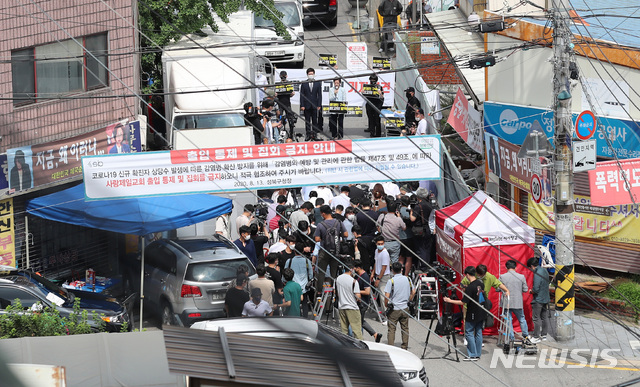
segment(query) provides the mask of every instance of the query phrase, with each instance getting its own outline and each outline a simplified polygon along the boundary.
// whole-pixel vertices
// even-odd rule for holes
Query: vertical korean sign
[[[13,206],[12,199],[11,198],[0,201],[0,265],[16,267],[15,256],[15,232],[13,224]]]
[[[451,112],[449,117],[447,123],[451,125],[462,138],[472,149],[478,153],[482,153],[483,149],[480,114],[477,110],[470,106],[467,99],[460,88],[459,88],[457,92]]]

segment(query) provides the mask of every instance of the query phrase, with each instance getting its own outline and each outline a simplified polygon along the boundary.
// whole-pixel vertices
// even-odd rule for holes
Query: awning
[[[232,211],[232,200],[206,194],[180,195],[108,200],[85,201],[84,184],[80,184],[66,190],[30,200],[27,205],[27,213],[50,220],[87,227],[128,234],[141,235],[175,229],[204,221]]]
[[[462,11],[458,9],[430,13],[426,15],[437,35],[439,37],[454,60],[458,59],[462,59],[470,54],[475,55],[485,52],[484,43],[482,34],[475,32],[468,33],[471,29],[468,25],[467,18]],[[461,68],[457,66],[458,72],[470,88],[467,92],[475,95],[481,104],[485,99],[485,73],[484,69],[478,69],[474,70],[467,68]]]

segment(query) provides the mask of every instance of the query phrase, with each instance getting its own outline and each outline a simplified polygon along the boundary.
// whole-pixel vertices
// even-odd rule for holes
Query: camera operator
[[[396,325],[400,321],[402,341],[401,348],[407,351],[409,338],[409,308],[408,303],[414,298],[416,291],[410,279],[402,274],[403,269],[402,264],[395,261],[392,265],[393,277],[387,283],[384,290],[385,296],[385,307],[389,308],[389,305],[392,305],[391,312],[387,314],[388,320],[388,344],[393,346],[395,337]]]
[[[303,220],[298,223],[298,230],[293,233],[296,238],[296,242],[304,244],[303,252],[311,254],[315,247],[315,239],[314,241],[315,227],[309,224],[308,220]]]
[[[308,214],[313,211],[314,207],[312,203],[308,202],[304,202],[298,210],[294,211],[291,215],[289,219],[291,224],[296,231],[298,226],[301,221],[306,221],[308,225]]]
[[[280,137],[279,132],[282,126],[282,124],[279,120],[276,114],[277,110],[275,107],[275,102],[272,97],[268,97],[263,100],[262,105],[262,124],[264,128],[266,143],[271,143],[271,144],[280,142]]]
[[[429,217],[432,211],[431,205],[429,201],[429,192],[426,188],[420,187],[417,191],[418,203],[411,208],[410,220],[414,223],[411,230],[414,236],[414,244],[419,260],[418,265],[422,267],[427,263],[431,263],[431,246],[432,240],[431,235],[431,231],[429,227]]]
[[[245,226],[249,226],[250,224],[254,219],[254,214],[253,214],[255,210],[254,206],[251,204],[246,204],[243,209],[243,213],[239,216],[236,219],[236,229],[238,233],[239,234],[240,234],[239,229],[240,227]]]
[[[448,297],[442,298],[445,302],[461,306],[466,305],[465,326],[465,338],[467,342],[468,357],[463,360],[468,361],[476,361],[480,359],[482,347],[482,332],[486,316],[486,312],[479,302],[479,294],[484,288],[483,282],[476,278],[476,270],[473,266],[469,266],[464,269],[465,278],[470,282],[464,291],[464,295],[462,300],[455,300]]]
[[[413,241],[412,224],[410,217],[410,198],[407,196],[401,196],[399,203],[399,207],[398,212],[406,227],[399,232],[401,245],[399,258],[399,262],[403,263],[405,270],[404,274],[408,275],[411,269],[413,261],[413,256],[412,252],[414,249]]]
[[[262,116],[259,112],[253,105],[250,101],[244,104],[245,115],[244,116],[245,123],[253,128],[254,141],[256,145],[262,144],[264,136],[264,127],[262,123]]]

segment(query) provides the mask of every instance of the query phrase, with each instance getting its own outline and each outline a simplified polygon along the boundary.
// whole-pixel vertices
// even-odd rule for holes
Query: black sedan
[[[327,26],[333,27],[337,25],[338,18],[337,15],[337,0],[303,0],[303,13],[306,18],[307,15],[312,23],[321,22]]]
[[[5,310],[8,305],[13,305],[16,299],[20,300],[20,305],[27,310],[36,311],[55,306],[62,317],[67,317],[73,313],[73,306],[77,297],[80,301],[80,310],[89,312],[87,322],[94,330],[99,330],[100,325],[104,324],[105,330],[109,332],[118,332],[122,330],[123,324],[127,323],[127,330],[131,330],[130,316],[125,306],[119,303],[114,299],[99,293],[88,292],[63,288],[35,273],[6,266],[0,266],[0,313],[6,313]],[[95,321],[95,316],[103,321]]]

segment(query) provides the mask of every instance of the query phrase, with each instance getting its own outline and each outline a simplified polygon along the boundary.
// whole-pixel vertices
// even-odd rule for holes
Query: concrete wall
[[[6,97],[0,101],[0,153],[12,148],[51,141],[99,128],[123,118],[134,118],[137,112],[137,102],[132,98],[84,98],[41,101],[30,105],[14,107],[12,99],[11,51],[70,39],[63,29],[75,38],[97,33],[108,31],[109,49],[109,67],[115,75],[109,77],[109,87],[94,91],[77,93],[73,96],[82,97],[131,94],[116,77],[134,91],[138,88],[134,78],[134,46],[135,32],[129,24],[133,21],[132,0],[112,0],[107,3],[130,22],[125,21],[99,0],[72,1],[68,0],[46,0],[35,2],[4,2],[0,16],[0,54],[5,60],[0,62],[0,96]]]

